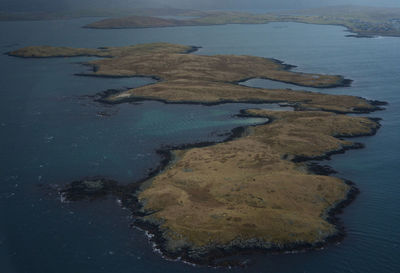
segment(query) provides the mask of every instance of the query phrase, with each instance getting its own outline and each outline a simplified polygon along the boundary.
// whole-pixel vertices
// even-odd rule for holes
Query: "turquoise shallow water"
[[[127,104],[111,107],[98,104],[85,96],[110,88],[132,87],[152,83],[150,79],[106,79],[79,77],[72,75],[85,69],[79,65],[85,58],[64,59],[20,59],[1,55],[0,60],[0,83],[2,94],[0,112],[0,218],[0,272],[20,273],[75,272],[205,272],[243,271],[239,269],[212,269],[163,260],[159,255],[154,253],[144,234],[129,227],[129,212],[120,209],[115,200],[63,204],[54,196],[48,196],[37,184],[63,184],[84,176],[102,175],[114,178],[124,183],[143,178],[159,159],[154,150],[163,146],[209,140],[221,140],[224,134],[234,127],[263,121],[258,119],[241,119],[233,117],[241,109],[251,105],[228,104],[210,107],[197,105],[168,105],[157,102],[144,102],[137,105]],[[295,70],[320,73],[339,74],[354,80],[352,87],[320,90],[335,94],[349,94],[390,102],[386,111],[372,113],[371,116],[383,118],[382,128],[375,137],[356,139],[366,144],[367,148],[335,156],[328,163],[339,171],[338,175],[356,182],[362,193],[341,216],[349,234],[343,242],[320,251],[281,255],[256,254],[250,257],[251,264],[245,271],[253,272],[400,272],[400,236],[398,230],[400,223],[399,200],[400,188],[397,170],[399,165],[400,50],[400,38],[361,39],[347,38],[343,28],[334,26],[320,26],[290,23],[277,23],[266,25],[242,25],[122,30],[92,30],[79,27],[95,19],[74,20],[43,22],[0,22],[1,41],[0,50],[4,52],[24,46],[45,44],[82,47],[117,46],[139,43],[162,41],[204,46],[197,54],[245,54],[276,58],[298,66]],[[101,117],[98,112],[106,112],[111,116]],[[258,85],[268,87],[269,82],[259,82]]]

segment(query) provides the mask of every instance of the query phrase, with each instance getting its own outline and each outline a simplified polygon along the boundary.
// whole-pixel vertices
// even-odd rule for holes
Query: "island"
[[[378,36],[400,36],[400,8],[389,8],[347,5],[341,6],[340,5],[302,10],[291,9],[278,11],[270,10],[265,10],[265,13],[248,13],[236,11],[229,11],[219,10],[213,11],[184,9],[167,7],[153,8],[99,9],[99,8],[79,10],[68,10],[48,12],[0,12],[0,21],[41,20],[51,20],[70,19],[88,17],[107,17],[107,19],[100,19],[96,22],[91,23],[84,26],[86,28],[106,29],[123,28],[171,27],[188,26],[203,26],[233,24],[264,24],[274,22],[291,22],[326,25],[338,25],[346,27],[349,32],[348,37],[367,38]]]
[[[86,178],[72,182],[61,190],[62,197],[72,201],[95,199],[112,194],[120,199],[123,206],[132,211],[135,226],[147,231],[165,257],[182,260],[198,264],[217,265],[217,259],[244,251],[288,251],[319,248],[332,241],[341,240],[345,230],[335,215],[356,196],[358,190],[351,182],[329,175],[333,171],[327,167],[311,164],[311,160],[322,159],[349,149],[363,148],[362,144],[349,141],[344,138],[374,135],[380,126],[379,119],[347,115],[347,113],[367,113],[382,109],[383,102],[367,100],[359,97],[282,89],[265,89],[248,87],[238,84],[246,79],[263,78],[286,82],[306,87],[328,88],[349,85],[350,81],[341,76],[291,72],[291,66],[277,60],[251,56],[220,55],[206,56],[192,54],[198,47],[159,43],[120,47],[105,47],[93,49],[41,46],[28,47],[7,53],[11,56],[29,58],[95,56],[103,58],[85,63],[92,69],[78,75],[105,77],[134,77],[143,76],[157,78],[157,83],[132,89],[102,92],[95,98],[99,101],[111,104],[142,100],[158,100],[168,103],[182,103],[215,104],[229,102],[284,103],[293,107],[294,111],[273,111],[262,109],[242,109],[240,116],[267,118],[266,124],[236,128],[226,140],[218,143],[198,143],[169,148],[159,151],[163,158],[159,166],[145,179],[126,185],[102,177]]]
[[[96,49],[89,49],[42,46],[27,47],[7,54],[20,57],[57,57],[94,56],[106,58],[85,63],[85,65],[91,67],[91,71],[77,74],[81,76],[114,77],[138,77],[143,76],[152,77],[159,80],[157,83],[116,93],[110,91],[102,93],[100,100],[107,103],[117,103],[150,99],[176,103],[192,103],[211,104],[231,102],[251,102],[255,103],[272,102],[278,103],[286,102],[299,110],[327,110],[339,113],[351,113],[370,112],[380,108],[375,102],[352,96],[340,96],[304,91],[295,91],[288,89],[269,90],[244,86],[237,84],[252,78],[262,78],[290,83],[307,87],[325,88],[343,86],[348,86],[352,81],[337,75],[324,75],[294,72],[290,71],[293,66],[287,65],[277,60],[251,56],[241,56],[225,55],[207,56],[188,54],[198,49],[196,47],[176,45],[165,43],[150,44],[121,47],[104,47]]]
[[[154,16],[145,16],[135,13],[128,16],[117,17],[105,19],[89,24],[83,27],[101,29],[125,28],[162,27],[197,26],[235,24],[264,24],[274,22],[292,22],[327,25],[338,25],[346,27],[352,33],[347,36],[354,37],[395,36],[400,36],[400,8],[387,8],[354,6],[348,5],[346,6],[337,6],[318,8],[306,10],[290,10],[279,12],[273,12],[262,14],[257,14],[229,11],[215,11],[203,12],[188,11],[179,13],[184,18],[184,15],[191,15],[193,18],[186,19],[165,18],[161,18]]]
[[[169,7],[149,8],[141,8],[137,7],[121,8],[116,7],[112,8],[102,8],[98,6],[92,6],[92,8],[84,8],[79,7],[75,10],[72,5],[70,8],[50,11],[0,11],[0,21],[31,21],[54,20],[64,20],[91,17],[115,17],[128,16],[133,14],[149,16],[198,16],[203,14],[203,12],[199,11]]]

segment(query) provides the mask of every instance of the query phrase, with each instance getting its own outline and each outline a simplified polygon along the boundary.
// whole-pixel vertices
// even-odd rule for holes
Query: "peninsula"
[[[294,72],[290,71],[291,66],[276,60],[250,56],[240,56],[226,55],[206,56],[187,54],[196,50],[196,47],[176,45],[164,43],[151,44],[122,47],[105,47],[97,49],[89,49],[41,46],[27,47],[7,54],[20,57],[62,57],[87,56],[108,57],[100,60],[91,61],[85,64],[93,69],[89,72],[77,74],[81,76],[116,77],[130,77],[145,76],[161,80],[158,83],[115,93],[105,92],[100,101],[110,103],[119,103],[127,101],[147,100],[151,99],[175,103],[192,103],[213,104],[227,102],[276,102],[286,102],[299,110],[325,110],[340,113],[354,113],[375,111],[379,108],[376,104],[359,97],[347,96],[339,96],[303,91],[295,91],[287,89],[270,90],[243,86],[237,83],[252,78],[262,78],[290,83],[302,86],[325,88],[349,85],[351,81],[336,75],[325,75]]]
[[[348,85],[349,81],[340,76],[302,73],[289,71],[291,67],[276,60],[250,56],[217,55],[213,56],[202,56],[191,54],[197,47],[159,43],[122,47],[107,47],[95,49],[83,49],[42,46],[24,48],[9,53],[9,55],[28,58],[88,56],[105,57],[86,63],[92,70],[79,75],[107,77],[129,77],[146,76],[158,79],[157,83],[129,90],[101,93],[99,100],[106,103],[116,103],[141,100],[159,100],[168,103],[191,103],[214,104],[228,102],[284,102],[294,107],[294,111],[269,111],[261,109],[244,109],[240,115],[268,118],[267,124],[242,128],[224,142],[180,147],[163,151],[165,158],[161,166],[145,180],[127,185],[123,185],[100,178],[89,178],[71,183],[61,192],[69,200],[90,199],[111,194],[121,199],[123,205],[131,210],[135,218],[135,225],[153,234],[153,239],[166,257],[179,258],[196,263],[215,264],[215,258],[250,249],[281,251],[316,248],[333,239],[343,237],[343,228],[336,223],[335,213],[352,199],[357,191],[351,183],[328,175],[328,171],[309,167],[309,159],[318,159],[353,148],[361,148],[361,144],[342,139],[346,137],[373,135],[380,126],[377,119],[349,116],[345,113],[366,113],[381,109],[379,105],[384,103],[346,95],[331,95],[313,92],[284,89],[265,89],[242,86],[238,82],[251,78],[264,78],[312,87],[332,87]]]

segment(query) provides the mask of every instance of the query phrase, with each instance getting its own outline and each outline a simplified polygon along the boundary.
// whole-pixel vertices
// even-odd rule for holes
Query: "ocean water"
[[[263,122],[263,119],[248,119],[234,117],[240,109],[252,107],[268,107],[279,110],[276,105],[225,104],[216,106],[178,105],[148,101],[137,104],[110,106],[95,103],[89,95],[108,89],[140,86],[154,82],[147,78],[105,79],[73,76],[86,69],[79,64],[89,58],[22,59],[1,55],[0,60],[0,89],[2,93],[0,117],[0,273],[59,273],[200,272],[240,272],[244,269],[195,267],[178,262],[164,260],[161,256],[153,251],[143,232],[131,228],[129,212],[121,209],[114,198],[92,202],[61,203],[56,195],[37,185],[61,185],[86,176],[102,175],[127,183],[143,178],[160,160],[155,150],[167,145],[220,140],[234,127]],[[87,19],[29,22],[0,22],[0,51],[4,52],[30,45],[43,45],[83,47],[117,46],[160,41],[203,46],[196,54],[244,54],[275,58],[297,66],[298,71],[344,75],[354,81],[351,87],[319,90],[334,94],[348,94],[390,102],[386,110],[369,114],[382,119],[382,127],[376,136],[354,139],[367,145],[365,149],[334,156],[327,164],[335,168],[339,176],[355,181],[362,193],[340,216],[347,230],[347,236],[340,244],[330,245],[319,251],[276,255],[256,254],[249,256],[250,265],[245,272],[400,272],[400,189],[398,171],[400,160],[400,111],[400,39],[387,37],[370,39],[347,38],[343,27],[285,23],[276,23],[264,25],[245,25],[117,30],[89,30],[80,27],[96,19]],[[255,80],[247,84],[262,87],[276,87],[270,81]]]

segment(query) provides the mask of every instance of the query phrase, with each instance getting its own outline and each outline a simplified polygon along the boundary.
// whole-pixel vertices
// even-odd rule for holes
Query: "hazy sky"
[[[100,8],[105,8],[109,9],[114,7],[121,8],[150,7],[170,6],[178,8],[209,9],[265,9],[306,8],[331,5],[342,5],[346,4],[375,6],[400,7],[400,0],[0,0],[0,10],[27,11],[40,11],[87,8],[93,7]]]

